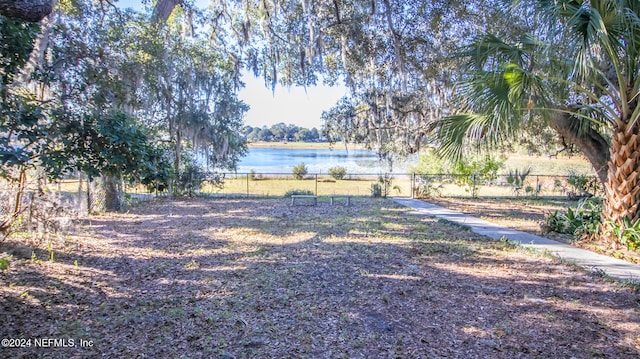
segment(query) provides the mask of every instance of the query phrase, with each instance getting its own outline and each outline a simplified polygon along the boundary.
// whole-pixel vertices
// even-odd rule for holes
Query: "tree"
[[[510,41],[493,35],[480,36],[465,52],[470,58],[469,74],[459,93],[466,111],[450,117],[441,123],[440,131],[446,152],[459,155],[466,140],[471,139],[495,143],[510,136],[529,124],[545,121],[568,141],[575,144],[591,162],[605,188],[604,220],[623,226],[626,221],[636,222],[640,217],[640,180],[638,170],[640,166],[640,107],[638,101],[640,92],[640,3],[632,0],[592,0],[587,2],[571,0],[549,1],[533,1],[535,6],[531,17],[536,25],[532,31]]]
[[[84,172],[94,179],[101,175],[109,194],[124,176],[150,186],[161,177],[163,183],[171,173],[161,166],[167,159],[164,152],[167,141],[172,141],[177,174],[182,149],[185,145],[199,152],[212,168],[233,168],[246,149],[240,134],[242,117],[247,108],[235,95],[237,84],[233,65],[215,50],[209,49],[201,40],[188,34],[180,22],[185,17],[177,13],[163,28],[151,23],[145,17],[110,7],[95,7],[83,0],[61,3],[51,21],[35,24],[0,18],[0,32],[5,44],[2,49],[1,126],[0,156],[3,176],[11,176],[17,166],[35,166],[44,170],[52,180],[73,170]],[[114,115],[123,121],[109,121]],[[105,122],[116,127],[103,128]],[[116,144],[125,142],[125,148]]]
[[[273,140],[274,138],[274,136],[271,130],[265,127],[266,128],[262,128],[257,135],[257,139],[260,141],[264,141],[269,142]]]
[[[36,22],[40,21],[52,12],[57,0],[0,0],[0,15],[11,18],[32,22]]]
[[[300,128],[296,133],[294,136],[295,140],[301,142],[310,142],[311,140],[311,131],[305,128]]]

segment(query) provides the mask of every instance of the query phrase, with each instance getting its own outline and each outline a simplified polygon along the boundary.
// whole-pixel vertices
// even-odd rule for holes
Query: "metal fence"
[[[489,178],[478,176],[458,176],[450,174],[421,175],[417,174],[351,174],[339,179],[326,174],[308,174],[297,178],[290,173],[226,173],[207,174],[206,176],[189,181],[180,188],[174,188],[179,195],[206,195],[228,197],[279,197],[294,193],[307,193],[319,196],[340,195],[367,196],[390,196],[420,198],[441,197],[561,197],[575,198],[600,193],[599,182],[595,176],[566,176],[532,175],[515,180],[513,176],[500,175]],[[46,184],[28,183],[18,196],[18,189],[5,183],[0,188],[0,222],[18,212],[22,221],[32,222],[35,217],[76,217],[92,212],[101,212],[105,202],[104,193],[96,189],[96,182],[88,182],[85,178],[80,177]],[[126,209],[135,203],[168,194],[164,192],[149,193],[143,186],[123,185],[121,192],[122,209]]]
[[[327,174],[309,174],[297,178],[290,173],[221,173],[206,175],[190,184],[194,194],[204,194],[224,196],[238,196],[259,197],[280,196],[296,192],[303,192],[323,196],[342,194],[358,196],[370,196],[374,195],[418,198],[439,197],[564,197],[575,198],[600,193],[599,182],[595,176],[576,176],[529,175],[517,177],[513,175],[479,176],[475,175],[465,176],[449,174],[438,174],[424,175],[412,173],[408,174],[353,174],[337,179]]]

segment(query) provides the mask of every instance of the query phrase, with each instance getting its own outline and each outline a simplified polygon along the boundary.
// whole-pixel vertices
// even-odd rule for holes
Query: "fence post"
[[[318,196],[318,175],[316,172],[315,177],[315,195]]]
[[[249,196],[249,185],[250,173],[247,173],[246,176],[246,195],[248,199]]]
[[[416,176],[415,171],[412,175],[411,173],[411,199],[417,198],[415,197],[416,189]]]
[[[471,194],[472,198],[476,198],[476,174],[472,174],[472,181]]]
[[[385,172],[383,181],[384,183],[384,188],[383,197],[386,198],[387,196],[387,181],[388,183],[387,178],[388,178],[387,176],[387,172],[386,174]]]

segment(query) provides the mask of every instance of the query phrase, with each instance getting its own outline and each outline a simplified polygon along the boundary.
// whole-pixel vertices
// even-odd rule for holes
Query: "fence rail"
[[[384,173],[352,174],[340,179],[336,179],[327,174],[314,173],[297,178],[290,173],[226,173],[211,174],[194,181],[191,185],[195,193],[212,194],[224,196],[280,196],[292,191],[305,191],[320,196],[343,194],[362,196],[373,195],[377,189],[384,195],[417,198],[434,196],[453,197],[558,197],[562,196],[577,197],[599,194],[600,190],[597,176],[578,176],[532,175],[517,177],[513,175],[480,176],[476,175],[432,174],[427,175],[414,173],[394,174]]]
[[[443,174],[424,175],[412,173],[406,174],[353,174],[337,179],[327,174],[309,174],[297,178],[291,173],[227,173],[209,173],[199,178],[192,177],[187,182],[173,188],[182,194],[195,195],[200,194],[225,197],[279,197],[294,193],[310,193],[319,196],[344,195],[359,196],[392,196],[417,198],[444,197],[563,197],[572,198],[600,194],[597,177],[586,176],[566,176],[532,175],[516,178],[512,175],[499,175],[490,177]],[[26,183],[22,187],[0,182],[0,242],[15,223],[21,223],[23,228],[37,232],[40,238],[50,232],[56,232],[78,216],[100,210],[105,201],[105,193],[98,190],[96,184],[80,177],[47,184],[42,182]],[[121,199],[121,209],[127,209],[131,204],[169,194],[165,192],[148,193],[143,186],[119,186],[117,197]]]
[[[225,172],[205,175],[199,178],[193,178],[183,189],[182,194],[246,197],[266,197],[283,196],[288,193],[299,192],[313,193],[318,196],[343,195],[364,196],[376,195],[420,198],[441,197],[578,197],[589,195],[600,194],[599,182],[595,176],[570,176],[530,175],[515,181],[513,176],[503,175],[494,176],[489,179],[478,176],[464,176],[449,174],[438,174],[424,175],[412,173],[398,174],[380,173],[358,174],[350,174],[341,179],[336,179],[327,174],[313,173],[296,179],[291,173],[241,173]],[[5,217],[14,212],[16,208],[27,208],[31,211],[38,206],[54,206],[79,215],[83,215],[95,208],[99,208],[104,195],[92,190],[92,184],[82,179],[68,179],[44,186],[44,195],[41,187],[27,186],[22,189],[22,195],[17,195],[18,190],[9,186],[0,187],[0,216]],[[144,187],[125,185],[122,194],[124,206],[166,194],[162,192],[149,193]],[[16,200],[21,202],[16,207]]]

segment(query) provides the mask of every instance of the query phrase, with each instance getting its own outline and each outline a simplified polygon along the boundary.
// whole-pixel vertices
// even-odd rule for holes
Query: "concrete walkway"
[[[440,218],[469,227],[473,232],[490,237],[496,240],[505,237],[511,241],[519,243],[523,246],[540,250],[546,250],[560,258],[577,264],[585,269],[593,271],[604,271],[608,276],[626,280],[640,281],[640,265],[633,264],[628,262],[582,249],[566,244],[524,232],[502,227],[490,222],[419,200],[406,198],[389,198],[402,205],[415,209],[415,213]]]

